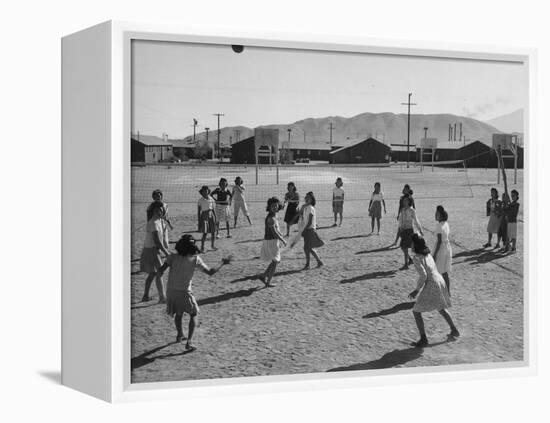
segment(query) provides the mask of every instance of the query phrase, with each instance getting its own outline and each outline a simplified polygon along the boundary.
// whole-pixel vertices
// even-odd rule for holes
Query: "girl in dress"
[[[337,227],[337,220],[338,214],[340,217],[340,226],[342,225],[343,217],[343,213],[344,197],[345,193],[343,187],[342,189],[343,183],[342,178],[338,177],[335,183],[335,187],[333,190],[332,205],[334,217],[334,223],[332,227]]]
[[[247,206],[245,198],[245,187],[242,179],[239,175],[235,180],[235,184],[232,191],[232,199],[234,206],[234,228],[236,228],[237,221],[239,212],[241,210],[248,221],[250,225],[252,225]]]
[[[277,266],[281,260],[280,243],[286,246],[286,242],[279,230],[279,227],[276,214],[283,208],[281,203],[277,197],[270,197],[267,202],[267,206],[266,210],[268,213],[265,219],[264,239],[262,244],[260,256],[262,260],[271,262],[264,273],[260,278],[266,287],[275,287],[271,282]]]
[[[500,243],[502,240],[502,248],[499,252],[506,252],[506,246],[508,241],[507,226],[507,220],[506,216],[507,212],[507,204],[509,204],[509,197],[507,193],[503,193],[501,199],[500,206],[497,210],[497,214],[500,218],[500,223],[498,232],[497,237],[497,243],[495,249],[500,248]]]
[[[201,197],[198,201],[198,231],[202,233],[201,246],[201,252],[204,253],[204,245],[208,234],[211,233],[211,248],[215,251],[215,235],[217,226],[216,223],[217,221],[215,209],[215,201],[210,195],[210,191],[209,187],[205,185],[199,191]]]
[[[403,201],[406,195],[408,195],[409,200],[413,209],[415,209],[415,203],[413,197],[413,190],[411,189],[409,184],[405,184],[402,190],[402,195],[400,198],[398,208],[397,220],[399,221],[400,214],[403,207]],[[396,246],[400,236],[400,230],[398,225],[398,227],[396,235],[396,237],[392,246]]]
[[[159,189],[153,190],[152,197],[153,201],[148,207],[146,213],[148,222],[152,216],[152,212],[151,210],[152,206],[155,202],[159,202],[163,205],[162,221],[164,228],[164,238],[167,245],[169,244],[169,231],[173,230],[173,226],[167,216],[168,207],[167,203],[163,202],[163,192]]]
[[[381,184],[377,181],[374,186],[374,191],[372,194],[368,209],[369,215],[371,218],[371,234],[374,233],[374,229],[375,221],[376,220],[378,230],[377,235],[381,234],[380,233],[380,221],[382,213],[382,205],[384,210],[384,214],[386,214],[386,207],[382,192],[381,191]]]
[[[286,206],[284,221],[286,224],[286,237],[290,237],[290,232],[291,226],[297,222],[298,215],[298,211],[297,211],[300,198],[299,197],[296,186],[293,181],[287,184],[287,192],[284,198],[284,206]]]
[[[168,248],[168,244],[164,235],[164,226],[162,222],[163,206],[162,202],[154,202],[150,207],[151,218],[148,221],[146,227],[146,234],[143,248],[140,259],[140,270],[148,274],[145,283],[145,287],[142,302],[146,302],[150,300],[149,293],[152,281],[155,280],[159,298],[159,303],[164,303],[165,299],[161,276],[156,274],[162,265],[162,259],[161,252],[165,256],[169,256]]]
[[[219,230],[220,224],[222,221],[226,221],[227,238],[231,238],[230,229],[230,225],[229,221],[231,216],[231,210],[230,208],[232,195],[230,190],[228,188],[228,184],[227,179],[221,178],[219,182],[219,187],[212,191],[211,196],[215,199],[216,203],[215,209],[217,221],[216,226],[216,237],[220,239]]]
[[[443,206],[439,205],[436,209],[435,218],[437,222],[435,232],[437,236],[436,244],[434,250],[433,257],[435,261],[437,269],[444,279],[450,296],[450,276],[452,261],[452,250],[449,238],[450,229],[447,222],[448,218],[448,214],[445,210]]]
[[[300,212],[300,220],[299,225],[304,241],[304,250],[306,258],[306,263],[303,270],[309,270],[310,266],[310,255],[313,255],[317,262],[317,267],[320,267],[324,265],[315,249],[323,246],[324,242],[319,237],[317,233],[316,214],[315,207],[316,201],[313,192],[308,192],[304,199],[305,203]]]
[[[487,201],[486,206],[486,215],[490,218],[487,227],[488,239],[487,243],[483,247],[485,248],[490,247],[492,242],[493,234],[498,234],[500,226],[501,220],[500,213],[501,203],[499,199],[498,190],[495,188],[491,188],[491,198]],[[498,241],[497,246],[498,248]]]
[[[420,223],[416,215],[416,210],[412,208],[410,199],[407,193],[405,194],[402,202],[403,206],[399,216],[399,232],[401,239],[400,246],[404,255],[404,266],[399,270],[404,270],[408,269],[409,264],[412,264],[412,259],[410,258],[408,250],[412,245],[412,237],[415,232],[415,227],[422,236],[423,234]]]
[[[421,313],[433,311],[438,311],[447,322],[451,330],[449,337],[456,338],[460,335],[447,309],[451,307],[451,301],[443,278],[437,270],[434,260],[430,254],[430,250],[426,245],[425,240],[417,234],[412,236],[414,256],[413,261],[419,276],[416,289],[409,294],[410,299],[417,299],[413,309],[413,313],[418,330],[420,334],[420,340],[412,344],[416,347],[424,347],[428,345],[428,341],[425,330],[423,318]]]
[[[182,319],[184,312],[190,315],[187,341],[185,347],[186,351],[193,351],[197,348],[191,343],[197,322],[197,316],[199,312],[199,308],[196,300],[192,293],[192,280],[195,270],[198,269],[211,276],[220,270],[222,266],[229,263],[229,259],[224,259],[219,267],[215,269],[210,269],[198,255],[199,251],[195,244],[195,239],[190,235],[186,233],[176,244],[175,248],[178,254],[172,254],[168,256],[165,262],[159,270],[158,274],[160,278],[169,266],[170,269],[167,286],[167,314],[174,318],[175,327],[177,331],[176,342],[180,342],[185,339],[182,329]]]

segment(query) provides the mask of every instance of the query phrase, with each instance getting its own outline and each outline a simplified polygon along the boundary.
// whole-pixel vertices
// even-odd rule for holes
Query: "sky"
[[[400,104],[407,101],[409,92],[413,92],[411,113],[427,114],[448,113],[486,120],[526,107],[528,100],[528,70],[524,64],[483,61],[428,58],[248,47],[240,55],[232,51],[231,46],[149,41],[132,41],[132,132],[159,136],[164,132],[174,139],[192,134],[193,117],[198,121],[197,131],[202,132],[204,127],[217,128],[217,119],[213,114],[222,112],[220,127],[241,125],[253,128],[260,125],[292,123],[301,119],[334,116],[350,117],[366,112],[407,113],[407,107]]]

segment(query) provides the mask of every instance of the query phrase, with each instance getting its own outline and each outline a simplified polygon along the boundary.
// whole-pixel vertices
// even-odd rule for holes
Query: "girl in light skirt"
[[[371,217],[371,234],[374,233],[375,220],[376,221],[378,230],[377,234],[380,235],[380,220],[382,216],[382,206],[384,210],[384,214],[386,214],[386,207],[383,195],[381,191],[381,185],[378,181],[374,185],[374,191],[372,194],[368,210]]]
[[[216,250],[215,245],[215,236],[217,225],[216,226],[217,221],[215,209],[215,201],[210,195],[210,191],[209,187],[205,185],[199,191],[201,197],[198,201],[198,231],[202,233],[201,246],[201,252],[205,253],[204,246],[208,234],[211,234],[211,244],[212,250]]]
[[[449,238],[450,229],[447,221],[448,219],[448,215],[443,206],[439,205],[436,209],[435,218],[437,222],[435,232],[437,236],[436,244],[434,250],[433,257],[435,261],[437,269],[444,279],[450,296],[450,277],[452,261],[452,250]]]
[[[498,234],[501,222],[501,217],[500,212],[501,206],[501,202],[499,198],[498,190],[495,188],[491,188],[491,198],[487,201],[486,206],[486,214],[489,218],[487,229],[488,236],[487,243],[483,245],[486,248],[491,246],[492,240],[494,234]],[[499,245],[498,240],[497,242],[497,248]]]
[[[324,265],[315,249],[323,246],[324,242],[320,238],[317,233],[316,214],[315,207],[316,201],[313,192],[308,192],[304,199],[305,203],[300,212],[300,220],[299,225],[303,239],[304,237],[304,250],[306,258],[306,262],[304,270],[309,270],[310,266],[310,255],[313,255],[317,262],[317,267],[320,267]]]
[[[276,215],[283,207],[280,201],[277,197],[270,197],[267,202],[267,206],[266,210],[268,213],[265,219],[264,238],[261,249],[260,256],[262,260],[271,262],[270,263],[264,273],[260,278],[266,287],[275,287],[271,282],[277,266],[281,259],[281,253],[280,244],[285,245],[287,244],[279,230],[279,227]]]
[[[417,299],[413,309],[413,313],[418,330],[420,334],[420,340],[412,344],[416,347],[422,348],[428,345],[428,341],[425,330],[422,315],[425,312],[438,311],[448,324],[451,330],[448,336],[450,338],[456,338],[460,335],[447,309],[451,307],[451,301],[443,277],[438,272],[434,261],[426,244],[424,239],[415,233],[412,238],[413,244],[413,261],[419,276],[416,289],[409,294],[410,299]]]
[[[231,208],[232,193],[228,188],[228,183],[226,178],[221,178],[219,182],[219,187],[212,191],[211,196],[215,199],[216,203],[215,209],[217,221],[216,237],[220,239],[219,231],[220,223],[224,221],[226,222],[227,238],[231,238],[230,230]]]

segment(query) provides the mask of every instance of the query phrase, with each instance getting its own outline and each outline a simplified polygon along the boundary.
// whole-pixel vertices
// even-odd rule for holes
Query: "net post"
[[[518,137],[516,134],[515,139],[515,145],[513,139],[512,141],[514,149],[513,148],[514,158],[514,184],[517,184],[517,172],[518,152]]]
[[[497,158],[497,185],[501,184],[500,183],[500,145],[498,145],[497,148],[496,152]]]

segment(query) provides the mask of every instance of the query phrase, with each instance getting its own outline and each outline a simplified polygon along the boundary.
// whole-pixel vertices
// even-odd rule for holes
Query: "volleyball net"
[[[264,203],[269,196],[276,196],[283,198],[288,182],[294,182],[302,196],[307,192],[311,191],[315,193],[317,201],[331,201],[336,178],[342,178],[347,201],[369,201],[375,182],[380,182],[386,199],[399,199],[404,184],[409,184],[414,191],[415,198],[471,198],[473,195],[465,161],[459,160],[441,162],[425,162],[422,166],[415,162],[406,163],[362,164],[318,164],[282,166],[270,165],[204,164],[163,164],[132,166],[132,203],[147,203],[151,201],[152,190],[159,189],[163,191],[165,201],[172,203],[195,203],[199,197],[198,189],[205,184],[212,189],[218,186],[220,178],[226,178],[231,188],[237,175],[244,180],[247,201],[251,203],[258,202]]]

